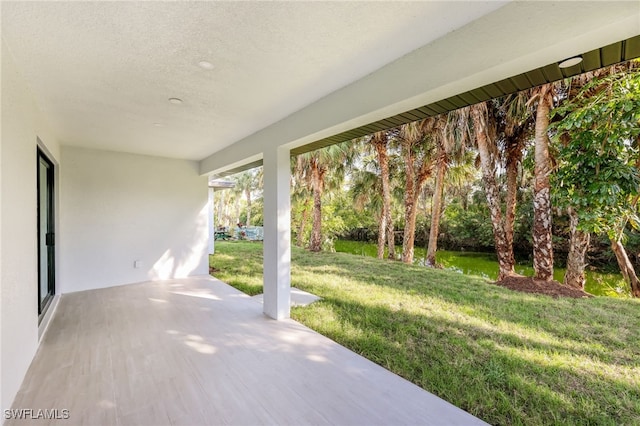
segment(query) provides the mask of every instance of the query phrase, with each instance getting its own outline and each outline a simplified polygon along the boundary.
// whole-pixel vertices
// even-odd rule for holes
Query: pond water
[[[488,279],[495,280],[498,274],[498,265],[495,254],[489,253],[446,251],[439,250],[436,254],[436,261],[446,269],[465,274],[480,276]],[[628,287],[620,274],[595,271],[587,271],[587,277],[585,289],[589,293],[600,296],[625,297],[629,295]],[[336,240],[335,245],[335,251],[375,257],[377,249],[375,244],[354,241]],[[516,273],[527,276],[533,276],[533,267],[529,264],[516,264]],[[414,264],[424,265],[425,249],[417,246],[414,250]],[[562,283],[565,272],[565,268],[554,268],[554,279]]]

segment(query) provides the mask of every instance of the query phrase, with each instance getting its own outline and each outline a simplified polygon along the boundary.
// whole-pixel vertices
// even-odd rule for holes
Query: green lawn
[[[515,292],[492,285],[480,278],[342,253],[314,253],[292,248],[292,285],[320,296],[324,299],[307,307],[292,308],[293,318],[491,424],[521,424],[640,425],[640,301],[599,297],[588,299],[560,299]],[[219,270],[215,276],[249,294],[262,292],[262,244],[246,242],[216,242],[216,254],[210,258],[210,264]]]

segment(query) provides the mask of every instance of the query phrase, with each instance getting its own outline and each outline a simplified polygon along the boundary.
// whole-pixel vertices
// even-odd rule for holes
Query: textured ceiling
[[[200,159],[281,119],[324,96],[372,72],[403,55],[503,6],[506,2],[141,2],[2,2],[2,38],[34,94],[35,99],[63,144],[179,158]],[[203,70],[196,64],[203,60],[214,63],[214,70]],[[169,104],[169,96],[184,99],[183,105]]]

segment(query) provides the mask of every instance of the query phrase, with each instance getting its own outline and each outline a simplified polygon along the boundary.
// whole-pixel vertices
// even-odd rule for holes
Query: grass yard
[[[599,297],[588,299],[560,299],[515,292],[490,284],[482,278],[342,253],[314,253],[292,248],[292,285],[320,296],[324,299],[307,307],[291,309],[293,318],[491,424],[510,425],[574,424],[585,425],[640,425],[640,301]],[[216,242],[216,254],[210,258],[210,264],[218,269],[216,277],[249,294],[262,293],[262,244],[246,242]]]

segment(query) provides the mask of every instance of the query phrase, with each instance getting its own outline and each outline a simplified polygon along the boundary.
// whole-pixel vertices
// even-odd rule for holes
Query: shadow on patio
[[[68,410],[69,419],[39,419],[35,424],[92,424],[113,425],[216,424],[484,424],[472,416],[294,321],[273,321],[262,315],[262,305],[211,276],[186,279],[143,283],[63,295],[54,318],[14,402],[14,409],[55,410],[60,418],[63,410]],[[33,418],[6,421],[7,425],[34,423]]]

